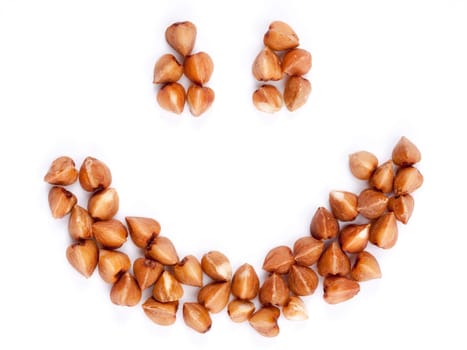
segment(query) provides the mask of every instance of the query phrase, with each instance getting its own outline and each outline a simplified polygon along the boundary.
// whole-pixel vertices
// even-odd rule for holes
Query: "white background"
[[[467,2],[463,1],[232,1],[16,1],[0,0],[0,62],[1,238],[1,348],[57,348],[78,349],[103,347],[112,349],[249,348],[325,348],[391,349],[405,347],[466,348],[465,227],[466,196],[467,38]],[[402,134],[410,138],[423,152],[420,168],[425,177],[424,187],[415,194],[415,211],[408,225],[400,227],[399,243],[390,251],[370,250],[378,256],[384,278],[361,284],[361,294],[345,304],[330,306],[323,302],[321,286],[307,301],[310,319],[299,324],[280,319],[281,335],[272,339],[262,338],[246,324],[232,324],[225,312],[213,316],[213,328],[203,336],[184,326],[180,312],[173,327],[162,327],[149,322],[139,307],[131,309],[114,306],[107,297],[110,289],[96,274],[86,281],[69,266],[64,255],[69,241],[65,220],[52,220],[47,203],[48,186],[42,179],[52,159],[69,154],[79,165],[87,154],[104,160],[111,169],[121,201],[118,219],[128,215],[153,216],[162,223],[162,233],[173,240],[181,256],[217,249],[227,254],[235,268],[247,261],[259,270],[266,251],[279,244],[292,245],[295,239],[308,234],[308,224],[317,206],[327,204],[327,193],[332,189],[361,190],[364,185],[349,175],[347,154],[362,149],[374,152],[382,163]],[[262,46],[262,37],[271,20],[281,19],[291,24],[301,38],[301,46],[313,53],[313,68],[308,76],[314,88],[308,104],[294,113],[261,114],[251,105],[251,94],[256,85],[251,74],[251,63]],[[210,85],[216,92],[216,100],[210,112],[195,120],[187,111],[177,117],[158,108],[152,83],[153,64],[160,55],[171,51],[164,39],[165,27],[179,20],[192,20],[199,28],[195,51],[207,51],[216,63]],[[136,251],[129,242],[125,250],[135,258]],[[74,186],[83,206],[87,198]],[[194,290],[186,290],[186,300],[194,299]]]

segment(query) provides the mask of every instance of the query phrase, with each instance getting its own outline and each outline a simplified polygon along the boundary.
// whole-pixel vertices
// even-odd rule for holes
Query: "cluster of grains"
[[[162,85],[157,94],[157,100],[160,106],[164,109],[177,114],[182,114],[186,101],[193,116],[197,117],[204,113],[213,103],[215,97],[214,90],[204,85],[210,80],[214,66],[211,57],[205,52],[192,53],[195,43],[197,32],[195,25],[189,21],[173,23],[166,29],[165,36],[168,43],[180,56],[182,63],[172,54],[165,54],[158,59],[155,65],[153,83]],[[191,82],[186,92],[184,87],[179,81],[184,74]]]
[[[253,94],[253,103],[257,109],[263,112],[272,113],[279,111],[282,107],[284,103],[289,111],[294,111],[305,104],[311,92],[311,82],[302,76],[308,73],[312,65],[312,57],[310,53],[302,48],[298,48],[299,44],[299,38],[292,28],[286,23],[280,21],[276,21],[271,23],[263,39],[265,46],[255,59],[252,68],[253,74],[256,80],[264,82],[269,81],[278,81],[284,78],[286,79],[283,96],[277,87],[271,84],[265,84],[259,87]]]

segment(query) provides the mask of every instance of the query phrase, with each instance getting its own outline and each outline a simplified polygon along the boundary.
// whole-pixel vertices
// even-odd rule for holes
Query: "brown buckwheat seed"
[[[53,161],[47,173],[44,177],[44,181],[50,183],[48,184],[65,186],[73,184],[78,178],[78,170],[76,169],[74,161],[69,157],[64,156],[58,158]]]
[[[179,53],[183,56],[189,55],[193,50],[196,38],[197,32],[196,26],[191,22],[186,21],[182,22],[178,22],[174,23],[167,28],[165,34],[166,39],[169,45],[173,48]]]

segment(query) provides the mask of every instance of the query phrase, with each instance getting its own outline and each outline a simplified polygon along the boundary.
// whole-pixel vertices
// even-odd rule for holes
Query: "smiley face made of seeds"
[[[90,156],[85,158],[78,170],[72,157],[62,156],[53,161],[44,179],[51,187],[49,191],[49,207],[54,218],[68,217],[68,231],[73,242],[66,248],[66,257],[73,268],[88,279],[97,269],[102,279],[111,285],[110,298],[115,305],[135,306],[140,303],[144,291],[149,289],[152,295],[142,303],[143,312],[158,325],[174,324],[181,302],[183,319],[188,326],[200,333],[206,333],[212,326],[211,314],[226,310],[233,322],[247,322],[263,336],[271,337],[279,334],[278,320],[281,314],[288,320],[303,320],[309,318],[303,297],[314,294],[321,282],[325,302],[336,305],[352,298],[360,292],[360,283],[383,276],[376,257],[367,250],[369,243],[384,250],[393,247],[398,239],[398,221],[406,225],[414,209],[413,192],[423,184],[423,177],[414,165],[421,160],[420,151],[407,137],[402,137],[395,146],[389,159],[381,164],[375,155],[366,151],[357,151],[349,156],[349,170],[358,180],[366,182],[365,189],[358,194],[343,190],[334,190],[329,193],[328,204],[319,206],[309,221],[309,235],[297,238],[292,244],[275,246],[264,256],[261,275],[249,261],[235,268],[221,251],[211,250],[199,257],[189,253],[182,258],[171,239],[163,234],[160,223],[154,218],[125,214],[125,222],[116,218],[120,205],[119,193],[112,186],[112,172],[103,161]],[[254,59],[252,70],[254,78],[263,84],[254,91],[252,99],[254,105],[260,112],[275,113],[284,105],[291,113],[306,104],[312,85],[304,76],[311,69],[311,54],[300,47],[298,35],[283,21],[273,21],[263,37],[264,47]],[[193,23],[186,21],[172,24],[166,29],[165,38],[175,52],[162,55],[155,64],[153,82],[157,88],[157,101],[162,109],[178,114],[182,113],[186,102],[192,115],[198,117],[210,108],[215,98],[214,92],[208,85],[215,65],[206,52],[192,53],[198,31]],[[141,254],[133,262],[121,249],[128,241],[128,235]],[[184,285],[198,288],[197,300],[184,300]],[[77,196],[66,188],[78,181],[85,194]],[[184,74],[190,84],[187,89],[179,82]],[[277,82],[285,79],[283,93]],[[88,204],[83,206],[77,200],[84,197]]]

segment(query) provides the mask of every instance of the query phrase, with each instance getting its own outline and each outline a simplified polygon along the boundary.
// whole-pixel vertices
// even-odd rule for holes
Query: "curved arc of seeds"
[[[71,265],[86,277],[90,277],[98,264],[102,279],[112,284],[111,299],[116,305],[133,306],[139,303],[142,289],[153,287],[153,296],[143,304],[144,313],[154,322],[161,325],[168,325],[175,322],[178,303],[183,294],[182,284],[190,284],[201,288],[197,302],[188,302],[183,304],[183,318],[188,326],[201,333],[208,331],[212,323],[209,313],[221,312],[228,304],[228,312],[233,321],[240,322],[248,320],[251,326],[264,336],[275,336],[279,334],[277,320],[281,311],[288,320],[303,320],[308,318],[305,305],[299,296],[313,294],[318,284],[318,276],[311,266],[317,264],[317,270],[324,278],[324,300],[330,304],[336,304],[353,298],[360,290],[359,282],[382,277],[381,270],[375,257],[364,250],[368,241],[386,250],[396,244],[398,234],[397,221],[406,224],[413,211],[414,201],[411,193],[422,185],[423,179],[414,163],[421,158],[419,149],[403,136],[394,149],[392,156],[401,166],[397,172],[410,171],[417,176],[398,177],[393,196],[372,186],[372,173],[378,172],[377,163],[366,151],[356,152],[349,157],[349,169],[358,178],[367,180],[370,187],[358,196],[347,191],[331,191],[330,210],[320,206],[311,220],[310,236],[298,238],[293,247],[281,246],[271,249],[265,258],[263,269],[270,274],[261,285],[252,265],[244,264],[233,274],[228,257],[217,251],[210,251],[203,256],[200,263],[194,256],[187,256],[180,262],[174,247],[168,238],[160,236],[160,225],[155,219],[140,217],[126,217],[126,222],[135,245],[146,249],[147,258],[139,258],[134,262],[133,275],[130,271],[130,261],[126,254],[109,249],[108,239],[115,239],[115,226],[126,237],[126,226],[110,217],[105,221],[90,221],[91,217],[83,207],[78,207],[75,195],[56,184],[56,176],[46,175],[45,180],[52,185],[49,201],[52,217],[61,218],[76,209],[81,213],[74,217],[73,225],[80,225],[82,219],[91,229],[91,235],[77,235],[74,229],[69,233],[74,242],[67,250],[67,257]],[[89,171],[89,167],[82,166],[80,171],[86,171],[86,183],[104,183],[109,187],[111,182],[110,171],[104,163],[89,156],[84,162],[92,162],[106,171]],[[62,183],[70,183],[69,177],[77,181],[74,162],[69,158],[60,157],[52,163],[48,174],[55,174],[59,168]],[[347,222],[356,213],[374,221],[358,225],[351,223],[341,227],[336,217]],[[116,204],[111,201],[101,203],[102,211],[114,211]],[[213,283],[202,286],[202,272],[214,279]],[[349,253],[359,253],[353,267],[350,267]],[[258,296],[262,306],[258,311],[251,301]],[[238,298],[229,303],[231,294]],[[95,188],[98,194],[103,192],[102,188]],[[391,160],[383,164],[397,164]],[[91,187],[86,185],[84,190],[88,191]],[[326,246],[325,240],[332,241]],[[364,177],[360,169],[365,169]]]

